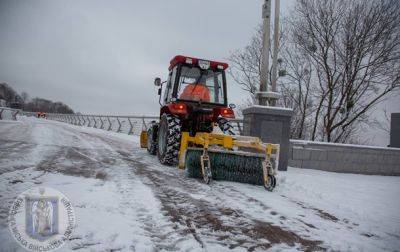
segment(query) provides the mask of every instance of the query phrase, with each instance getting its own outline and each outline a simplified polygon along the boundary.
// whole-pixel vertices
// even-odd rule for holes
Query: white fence
[[[158,121],[160,117],[154,116],[121,116],[99,115],[88,115],[66,114],[56,114],[48,113],[47,116],[48,119],[68,123],[75,125],[90,127],[111,131],[133,135],[139,135],[142,130],[147,128],[151,121]],[[243,127],[243,119],[232,119],[231,122],[234,128],[235,134],[241,134]],[[23,112],[24,115],[31,116],[36,116],[36,113],[28,112]]]

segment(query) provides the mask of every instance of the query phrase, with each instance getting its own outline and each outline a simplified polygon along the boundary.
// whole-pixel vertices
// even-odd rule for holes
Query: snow
[[[267,106],[254,104],[255,105],[251,105],[251,106],[247,108],[253,107],[262,108],[266,108],[274,110],[278,110],[293,111],[293,109],[292,108],[280,107]]]
[[[40,119],[20,117],[18,121],[0,121],[0,244],[4,250],[23,251],[10,235],[7,224],[8,208],[18,194],[32,187],[41,185],[57,189],[67,196],[74,205],[75,214],[77,218],[72,240],[66,243],[60,251],[80,250],[87,251],[133,250],[138,251],[166,250],[195,251],[246,251],[253,247],[257,251],[268,249],[275,251],[311,250],[366,251],[397,251],[400,246],[400,177],[332,173],[320,171],[294,168],[278,174],[278,187],[271,193],[258,186],[216,180],[209,186],[198,180],[186,178],[183,170],[160,165],[156,157],[148,155],[146,151],[139,148],[139,137]]]

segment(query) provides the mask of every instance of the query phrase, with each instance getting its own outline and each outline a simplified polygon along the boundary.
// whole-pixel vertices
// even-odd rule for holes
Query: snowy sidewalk
[[[241,251],[285,250],[398,251],[400,247],[400,178],[333,173],[293,168],[287,172],[279,174],[278,185],[274,193],[267,192],[262,187],[228,182],[215,182],[210,187],[197,180],[185,178],[184,172],[174,167],[160,166],[156,157],[148,155],[146,151],[139,148],[137,137],[89,128],[74,126],[52,121],[21,117],[19,121],[0,121],[0,251],[23,251],[10,235],[7,224],[8,209],[17,195],[31,187],[40,186],[52,187],[64,193],[73,203],[77,219],[72,239],[60,250],[97,251],[123,250],[148,251],[156,250],[223,251],[230,250]]]

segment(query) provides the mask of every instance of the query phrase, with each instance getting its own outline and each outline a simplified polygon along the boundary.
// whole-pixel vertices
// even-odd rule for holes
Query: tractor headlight
[[[206,70],[210,68],[210,61],[200,60],[198,62],[199,67],[204,70]]]
[[[186,58],[186,61],[184,61],[188,64],[193,64],[193,62],[192,58]]]

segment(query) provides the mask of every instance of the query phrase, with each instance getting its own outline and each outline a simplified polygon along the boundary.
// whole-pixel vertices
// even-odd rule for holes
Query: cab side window
[[[173,88],[173,86],[175,82],[176,73],[177,69],[177,66],[175,66],[172,71],[170,71],[167,83],[167,86],[164,93],[164,102],[167,103],[169,102],[172,96]]]

